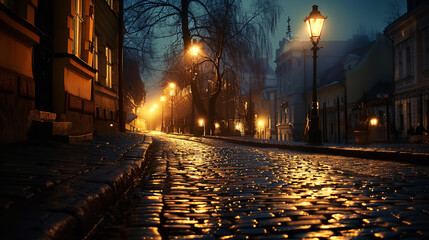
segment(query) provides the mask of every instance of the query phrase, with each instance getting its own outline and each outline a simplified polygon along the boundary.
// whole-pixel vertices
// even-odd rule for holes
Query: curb
[[[226,137],[214,136],[204,136],[207,138],[216,139],[228,142],[246,145],[253,146],[268,148],[275,148],[315,153],[340,156],[361,158],[377,160],[391,161],[415,164],[424,165],[429,165],[429,154],[425,153],[418,153],[406,152],[383,150],[370,150],[348,149],[332,147],[328,147],[307,145],[293,145],[285,143],[272,143],[260,141],[261,142],[254,141],[234,139]]]
[[[147,167],[146,162],[148,151],[152,144],[152,138],[146,135],[144,141],[139,143],[133,147],[122,158],[118,165],[108,164],[97,169],[91,171],[86,174],[80,175],[39,196],[35,196],[29,203],[21,204],[22,208],[14,210],[10,217],[19,220],[19,225],[15,226],[14,221],[8,224],[11,228],[7,228],[6,239],[10,234],[12,239],[82,239],[98,223],[107,209],[118,201],[134,182],[135,178],[141,174]]]

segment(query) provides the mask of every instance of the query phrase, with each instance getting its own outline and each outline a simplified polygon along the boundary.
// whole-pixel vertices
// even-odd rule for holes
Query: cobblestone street
[[[93,239],[142,239],[146,238],[159,239],[281,239],[285,238],[340,239],[409,238],[424,239],[429,237],[429,167],[400,163],[321,155],[266,148],[258,148],[233,144],[211,139],[155,135],[153,147],[149,157],[151,168],[135,190],[130,192],[122,204],[123,212],[115,211],[117,216],[94,234]]]

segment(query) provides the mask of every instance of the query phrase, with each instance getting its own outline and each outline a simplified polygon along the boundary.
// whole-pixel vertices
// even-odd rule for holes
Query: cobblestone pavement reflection
[[[406,238],[429,239],[429,167],[397,163],[293,152],[284,150],[257,148],[232,144],[210,139],[202,139],[194,138],[184,139],[156,136],[152,156],[152,172],[134,193],[134,204],[130,214],[121,226],[108,226],[100,231],[95,237],[114,238],[120,236],[116,232],[120,231],[123,238],[134,239],[247,239],[281,239],[285,238],[300,239],[343,239]]]

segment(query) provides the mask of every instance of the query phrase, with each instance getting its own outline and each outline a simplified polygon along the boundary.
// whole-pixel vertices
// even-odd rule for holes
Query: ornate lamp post
[[[261,120],[258,121],[259,131],[259,139],[263,139],[261,138],[262,134],[262,129],[264,124],[265,123]]]
[[[161,128],[161,132],[164,132],[164,122],[163,107],[164,109],[165,96],[161,96],[161,110],[162,108],[161,115],[161,122],[162,120]]]
[[[324,23],[327,17],[324,17],[319,11],[317,5],[313,5],[313,9],[310,13],[308,17],[303,20],[306,24],[313,47],[311,49],[313,52],[313,87],[312,104],[309,131],[309,144],[322,144],[322,139],[321,132],[319,128],[318,104],[317,101],[317,83],[316,79],[317,61],[317,52],[320,48],[316,46],[319,42]]]
[[[200,50],[200,49],[199,45],[195,39],[194,39],[192,44],[190,48],[190,53],[192,58],[193,72],[193,76],[191,76],[191,81],[195,81],[197,76],[197,73],[196,60],[199,54]],[[191,119],[192,119],[190,123],[191,124],[190,129],[190,131],[193,135],[194,131],[195,118],[194,107],[194,99],[192,96],[191,115]]]
[[[200,128],[201,127],[203,127],[203,136],[205,136],[205,123],[204,119],[201,118],[199,121]]]

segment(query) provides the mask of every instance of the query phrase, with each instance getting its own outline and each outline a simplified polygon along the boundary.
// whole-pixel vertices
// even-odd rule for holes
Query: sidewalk
[[[64,239],[65,235],[71,239],[83,237],[99,220],[105,210],[116,202],[132,184],[134,179],[145,167],[144,161],[149,147],[152,142],[152,138],[141,134],[129,133],[119,133],[93,137],[94,141],[71,144],[47,141],[15,144],[0,147],[0,209],[1,239]]]
[[[353,157],[373,159],[379,160],[396,161],[416,164],[429,165],[429,144],[372,144],[366,145],[344,144],[334,144],[328,143],[318,146],[311,145],[304,142],[281,141],[273,140],[265,140],[244,137],[228,136],[229,137],[219,136],[205,136],[208,138],[213,138],[235,143],[261,147],[268,147],[293,150],[315,153]]]

